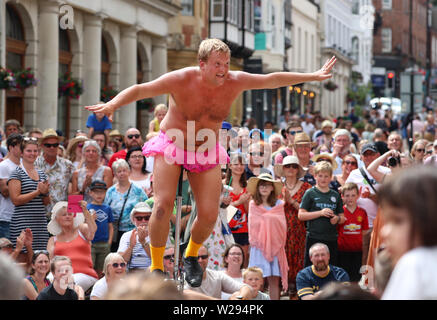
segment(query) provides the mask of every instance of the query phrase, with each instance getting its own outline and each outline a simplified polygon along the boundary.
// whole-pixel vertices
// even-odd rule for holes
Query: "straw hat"
[[[305,175],[305,171],[301,165],[299,163],[298,157],[290,155],[284,158],[282,163],[280,164],[275,164],[274,168],[275,172],[276,175],[282,177],[284,176],[283,170],[283,166],[286,165],[291,164],[295,164],[299,165],[299,169],[297,177],[298,179],[304,176]]]
[[[152,212],[152,208],[145,202],[138,202],[131,211],[130,215],[130,219],[133,224],[135,224],[134,217],[136,212],[137,213],[150,213]]]
[[[309,143],[312,149],[316,144],[317,146],[317,142],[312,142],[309,136],[304,132],[298,132],[300,133],[296,133],[294,140],[294,145],[303,144],[305,144]]]
[[[58,201],[54,206],[52,210],[51,221],[47,224],[47,229],[51,234],[56,235],[60,234],[62,232],[62,228],[61,227],[58,223],[56,218],[58,213],[64,208],[68,208],[68,202],[66,201]],[[84,217],[83,213],[76,213],[76,216],[74,217],[73,224],[73,228],[78,228],[83,222],[84,224]]]
[[[320,162],[318,161],[328,160],[332,166],[332,170],[334,171],[337,169],[338,165],[336,161],[330,154],[326,153],[320,153],[322,154],[318,154],[314,156],[313,156],[311,160],[314,162]],[[322,159],[324,160],[321,160]]]
[[[247,190],[250,194],[255,195],[259,181],[261,180],[271,182],[273,183],[276,196],[280,195],[282,191],[283,186],[282,182],[278,180],[274,180],[270,174],[266,173],[263,173],[256,177],[252,177],[248,180],[247,189]]]
[[[77,144],[81,142],[84,142],[88,140],[88,138],[84,136],[77,136],[69,141],[68,146],[66,152],[68,154],[70,154],[71,151],[75,149]]]
[[[124,137],[119,131],[118,129],[116,129],[112,130],[109,134],[110,139],[111,138],[116,137],[121,137],[123,139]]]
[[[42,137],[38,139],[38,143],[41,144],[45,139],[52,138],[57,138],[58,140],[58,142],[60,142],[64,141],[65,138],[61,136],[59,136],[55,130],[51,128],[43,131]]]

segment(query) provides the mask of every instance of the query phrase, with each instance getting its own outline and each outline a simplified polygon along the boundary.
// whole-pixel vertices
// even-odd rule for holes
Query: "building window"
[[[241,2],[238,0],[228,0],[227,3],[227,21],[236,25],[240,26],[241,22],[241,18],[239,14],[240,11],[239,8]]]
[[[107,43],[104,37],[102,37],[101,56],[101,88],[108,86],[109,86],[109,75],[110,69],[109,56],[109,52],[108,48]]]
[[[245,9],[244,15],[245,13],[244,26],[245,30],[253,31],[254,21],[254,13],[253,0],[245,0],[245,4],[244,11]]]
[[[181,14],[185,16],[193,16],[194,14],[194,7],[193,0],[181,0],[181,4],[182,8]]]
[[[213,0],[212,2],[211,11],[212,9],[211,15],[211,19],[214,20],[223,20],[224,18],[224,0]]]
[[[391,28],[382,28],[381,34],[382,48],[382,52],[384,53],[388,53],[392,51],[392,32]]]
[[[356,36],[352,38],[352,58],[356,63],[360,62],[358,61],[359,55],[359,40]]]
[[[261,21],[262,13],[261,15],[262,10],[261,5],[261,0],[255,0],[254,5],[254,27],[255,33],[258,33],[263,32],[262,29]]]
[[[391,10],[392,8],[392,0],[382,0],[382,9],[385,10]]]
[[[71,68],[73,55],[71,51],[70,39],[68,31],[60,28],[59,29],[59,75],[63,76],[67,73],[71,73]],[[58,96],[57,121],[57,128],[61,130],[69,138],[69,132],[70,128],[69,121],[70,117],[71,107],[70,99],[64,96]]]

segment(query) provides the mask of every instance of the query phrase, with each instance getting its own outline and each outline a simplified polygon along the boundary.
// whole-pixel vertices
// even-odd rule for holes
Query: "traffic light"
[[[387,88],[392,89],[394,89],[395,77],[395,72],[393,71],[387,71],[386,75],[387,81]]]

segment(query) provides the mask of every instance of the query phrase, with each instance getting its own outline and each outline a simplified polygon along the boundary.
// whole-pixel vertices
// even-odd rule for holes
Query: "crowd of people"
[[[377,108],[358,116],[351,111],[338,118],[323,118],[317,111],[293,116],[286,111],[278,125],[267,121],[262,130],[249,121],[243,124],[223,122],[222,130],[228,138],[225,143],[231,163],[222,166],[223,189],[221,193],[219,214],[214,230],[199,250],[198,261],[204,272],[201,286],[194,287],[186,283],[182,294],[164,282],[156,283],[150,272],[151,256],[148,224],[154,203],[153,183],[161,178],[153,175],[154,158],[143,156],[142,147],[144,142],[158,135],[159,125],[168,109],[165,105],[158,105],[147,134],[131,127],[122,135],[104,115],[92,112],[87,122],[87,132],[79,130],[68,141],[62,132],[50,128],[25,132],[17,120],[5,121],[0,167],[0,260],[0,264],[13,263],[21,285],[14,298],[34,300],[75,299],[160,298],[163,290],[178,299],[334,299],[347,289],[358,299],[437,299],[437,291],[429,284],[436,253],[434,190],[437,190],[437,145],[434,112],[430,110],[417,115],[412,130],[403,119]],[[186,239],[197,210],[191,187],[184,177],[181,239]],[[164,255],[164,277],[174,279],[176,201]],[[354,128],[358,121],[365,122],[364,131]],[[339,282],[338,286],[323,287],[331,282]],[[150,287],[141,285],[145,281],[150,281]],[[155,296],[150,288],[156,288]]]

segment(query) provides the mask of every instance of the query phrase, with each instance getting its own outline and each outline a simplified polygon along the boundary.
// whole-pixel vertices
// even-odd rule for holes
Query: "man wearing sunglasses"
[[[58,156],[58,151],[60,143],[64,140],[64,137],[58,135],[54,129],[47,129],[43,131],[42,137],[38,139],[38,143],[42,150],[42,154],[35,160],[35,167],[41,170],[46,174],[51,187],[49,188],[50,202],[46,207],[46,212],[49,214],[55,204],[61,201],[67,201],[68,197],[68,186],[75,169],[73,164],[70,160]]]
[[[124,141],[126,148],[119,151],[113,154],[110,159],[108,163],[108,165],[112,170],[112,165],[116,160],[121,159],[126,159],[127,151],[132,148],[135,147],[142,147],[143,143],[143,142],[140,131],[136,128],[129,128],[126,132],[124,137]],[[152,173],[151,162],[151,161],[147,161],[147,170]]]

